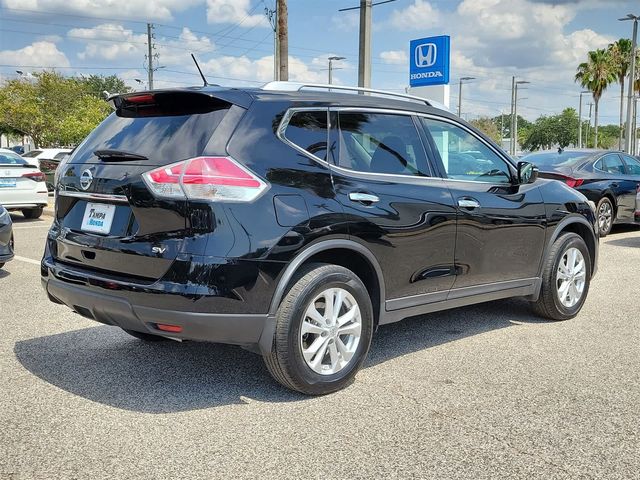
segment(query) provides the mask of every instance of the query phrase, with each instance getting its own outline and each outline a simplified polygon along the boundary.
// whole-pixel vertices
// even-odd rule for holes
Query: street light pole
[[[518,128],[517,121],[517,104],[518,86],[524,84],[528,84],[532,82],[522,80],[516,81],[514,76],[512,78],[512,88],[513,86],[512,95],[512,129],[511,134],[512,140],[511,144],[512,146],[512,150],[511,154],[515,156],[517,148],[517,132]]]
[[[458,107],[458,117],[461,117],[462,93],[462,87],[463,81],[468,81],[473,80],[476,78],[474,77],[461,77],[459,82],[459,86]]]
[[[328,58],[329,65],[328,66],[328,84],[331,85],[332,83],[332,76],[333,66],[332,62],[335,61],[343,60],[347,57],[339,56],[333,56]]]
[[[587,129],[586,134],[586,145],[588,149],[588,147],[589,133],[591,125],[592,113],[592,108],[594,104],[591,102],[588,103],[589,107],[589,113]]]
[[[629,79],[629,86],[627,102],[627,114],[625,134],[625,151],[630,154],[632,153],[632,137],[633,133],[632,128],[632,117],[634,89],[635,78],[637,37],[638,27],[638,20],[640,16],[629,14],[625,17],[618,20],[623,21],[633,20],[633,29],[632,44]]]
[[[579,108],[579,118],[578,139],[578,148],[582,148],[582,95],[586,93],[592,93],[589,91],[581,91],[580,93]]]

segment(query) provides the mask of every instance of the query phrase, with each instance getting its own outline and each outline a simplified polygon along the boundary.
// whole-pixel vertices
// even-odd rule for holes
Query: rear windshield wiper
[[[122,161],[145,160],[149,160],[146,156],[126,151],[109,149],[103,150],[97,150],[92,153],[103,161]]]

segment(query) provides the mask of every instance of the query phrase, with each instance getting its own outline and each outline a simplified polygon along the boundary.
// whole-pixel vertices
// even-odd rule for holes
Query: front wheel
[[[264,357],[265,363],[272,376],[285,387],[310,395],[323,395],[339,390],[350,384],[367,356],[373,331],[373,312],[369,295],[360,278],[351,271],[341,266],[325,264],[312,264],[300,272],[295,282],[282,301],[276,315],[276,330],[272,351]]]
[[[574,233],[566,233],[559,236],[551,247],[543,267],[542,285],[540,295],[534,306],[535,312],[544,317],[554,320],[565,320],[575,317],[581,309],[588,293],[591,276],[591,262],[589,252],[583,238]]]

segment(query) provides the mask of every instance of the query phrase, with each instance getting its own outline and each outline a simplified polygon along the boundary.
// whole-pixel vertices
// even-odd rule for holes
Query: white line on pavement
[[[16,255],[15,254],[14,259],[16,260],[40,266],[40,261]]]

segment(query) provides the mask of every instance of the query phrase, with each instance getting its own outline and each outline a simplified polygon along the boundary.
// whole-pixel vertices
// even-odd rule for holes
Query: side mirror
[[[524,161],[520,161],[517,165],[518,177],[518,184],[528,184],[533,183],[537,180],[539,171],[538,167],[528,162]]]

